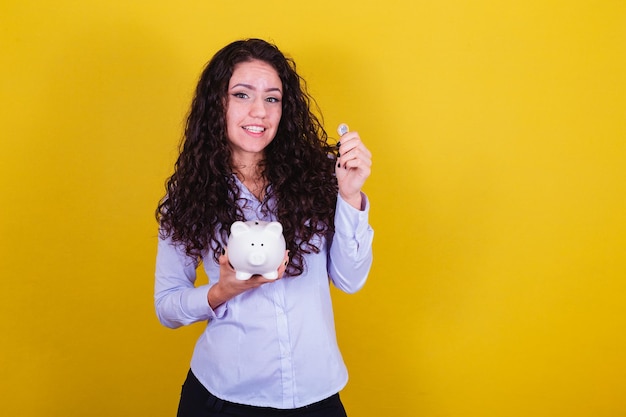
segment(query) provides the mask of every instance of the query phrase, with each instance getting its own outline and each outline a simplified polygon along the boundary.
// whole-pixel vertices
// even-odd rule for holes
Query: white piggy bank
[[[236,278],[240,280],[246,280],[257,274],[269,279],[276,279],[278,275],[277,270],[284,259],[286,247],[282,225],[278,222],[268,222],[256,220],[246,222],[236,221],[231,226],[228,244],[228,258],[236,273]]]

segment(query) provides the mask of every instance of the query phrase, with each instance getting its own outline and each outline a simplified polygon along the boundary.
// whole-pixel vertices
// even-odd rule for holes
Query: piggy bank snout
[[[265,253],[257,250],[250,253],[248,259],[251,265],[255,266],[259,266],[264,264],[266,261],[267,257]]]

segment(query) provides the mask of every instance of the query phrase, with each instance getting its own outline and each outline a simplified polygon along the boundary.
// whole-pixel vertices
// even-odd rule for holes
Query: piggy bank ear
[[[240,235],[249,231],[249,226],[245,223],[241,221],[235,221],[231,226],[231,234],[232,236],[236,236]]]
[[[265,228],[265,232],[266,231],[277,236],[279,236],[282,234],[283,228],[280,222],[269,222]]]

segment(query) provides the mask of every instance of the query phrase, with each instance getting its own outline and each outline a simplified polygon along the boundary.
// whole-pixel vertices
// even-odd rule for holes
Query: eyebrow
[[[255,90],[257,89],[253,86],[249,84],[242,83],[238,83],[238,84],[232,86],[230,89],[231,90],[238,87],[243,87],[251,90]],[[282,94],[282,92],[280,88],[276,87],[272,87],[265,90],[265,92],[272,92],[276,91]]]

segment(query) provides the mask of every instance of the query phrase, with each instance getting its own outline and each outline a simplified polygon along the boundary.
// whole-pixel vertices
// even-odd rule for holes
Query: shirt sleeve
[[[197,265],[194,259],[185,254],[184,250],[180,245],[176,245],[170,238],[159,237],[156,261],[155,282],[155,290],[154,294],[156,314],[160,322],[165,326],[171,328],[177,328],[181,326],[222,317],[225,313],[225,305],[218,307],[215,311],[209,307],[207,296],[211,284],[195,287]]]
[[[335,232],[332,238],[329,253],[328,271],[331,280],[337,288],[348,293],[353,293],[361,289],[365,283],[372,264],[373,256],[372,250],[373,230],[368,222],[369,210],[369,202],[366,195],[362,193],[362,205],[361,210],[354,208],[338,196],[335,217]]]

